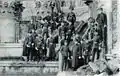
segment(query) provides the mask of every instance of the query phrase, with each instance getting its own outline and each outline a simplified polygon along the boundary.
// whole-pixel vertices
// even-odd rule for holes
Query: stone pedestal
[[[1,42],[14,42],[15,40],[15,21],[13,19],[5,17],[1,18],[0,19],[0,38]]]
[[[0,43],[0,57],[13,57],[17,56],[18,57],[22,56],[23,50],[22,44],[18,43]]]
[[[12,11],[12,9],[8,8],[0,8],[1,11],[0,16],[0,39],[2,43],[10,43],[15,42],[15,25],[16,21],[14,19],[14,15],[12,13],[8,13]]]

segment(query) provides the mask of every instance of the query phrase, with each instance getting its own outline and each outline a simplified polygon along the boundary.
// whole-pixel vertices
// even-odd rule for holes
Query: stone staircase
[[[20,56],[22,56],[22,44],[18,43],[1,43],[0,46],[0,76],[55,76],[59,70],[58,65],[58,61],[40,61],[39,63],[37,62],[28,62],[24,61],[23,62],[24,58]]]
[[[0,61],[0,76],[2,75],[7,76],[14,76],[12,75],[17,76],[55,76],[58,72],[58,62],[57,61],[51,62],[38,62],[40,63],[35,62],[31,62],[17,61]]]

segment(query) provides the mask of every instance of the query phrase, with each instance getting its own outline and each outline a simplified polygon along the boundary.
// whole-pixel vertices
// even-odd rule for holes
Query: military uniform
[[[42,45],[43,49],[43,54],[44,60],[46,58],[47,52],[47,41],[46,43],[47,39],[48,38],[43,38],[43,47]]]
[[[53,42],[53,38],[51,37],[47,39],[47,49],[48,47],[47,54],[48,60],[55,60],[55,44]]]
[[[25,38],[24,45],[23,56],[27,56],[27,61],[31,60],[31,56],[32,50],[31,51],[32,41],[32,36],[28,36]]]
[[[73,56],[72,61],[72,67],[74,71],[78,66],[78,58],[81,57],[82,57],[82,49],[80,44],[78,42],[76,45],[76,42],[73,46],[72,51],[72,58]]]
[[[35,40],[37,35],[36,32],[32,32],[31,37],[32,37],[31,44],[31,60],[35,60],[35,58],[37,54],[37,52],[35,50]]]
[[[91,52],[93,43],[91,39],[93,38],[93,25],[87,23],[88,29],[86,30],[86,34],[83,40],[83,45],[84,45],[83,49],[84,53],[85,63],[86,65],[90,60]]]
[[[65,22],[60,23],[63,24],[58,28],[59,32],[59,35],[61,38],[62,34],[63,32],[65,36],[65,40],[66,38],[66,37],[68,29],[68,24],[69,23]]]
[[[42,47],[42,37],[41,36],[37,36],[35,40],[35,49],[37,52],[37,53],[36,57],[37,61],[41,61],[39,60],[42,59],[43,52]]]
[[[103,26],[107,25],[107,15],[106,14],[102,12],[103,13],[98,14],[96,20],[99,26],[100,30],[100,38],[103,42],[104,39],[104,44],[106,52],[107,52],[107,26],[105,27]]]
[[[30,36],[27,36],[24,41],[23,46],[23,56],[28,56],[29,48],[30,48],[30,44],[29,44],[31,39]]]
[[[60,53],[61,51],[62,57],[62,71],[64,71],[68,70],[68,58],[70,55],[70,51],[68,46],[67,45],[63,45],[61,48]]]
[[[97,60],[99,59],[100,56],[100,49],[99,48],[100,46],[99,45],[101,43],[101,40],[100,40],[100,33],[98,28],[95,28],[93,29],[93,39],[92,40],[93,40],[93,46],[92,46],[92,61],[95,61],[95,54],[97,56]],[[95,27],[99,27],[96,25]],[[97,54],[97,55],[96,54]]]

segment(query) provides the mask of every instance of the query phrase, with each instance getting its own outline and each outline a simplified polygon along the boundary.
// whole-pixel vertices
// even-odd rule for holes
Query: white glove
[[[30,47],[28,44],[27,47]]]
[[[39,48],[35,47],[36,50],[39,50],[37,49]]]
[[[35,43],[32,43],[32,47],[34,44]]]
[[[80,55],[79,58],[80,59],[81,59]]]

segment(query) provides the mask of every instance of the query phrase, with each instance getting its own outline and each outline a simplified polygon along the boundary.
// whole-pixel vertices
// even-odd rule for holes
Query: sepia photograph
[[[0,0],[0,76],[120,76],[120,0]]]

